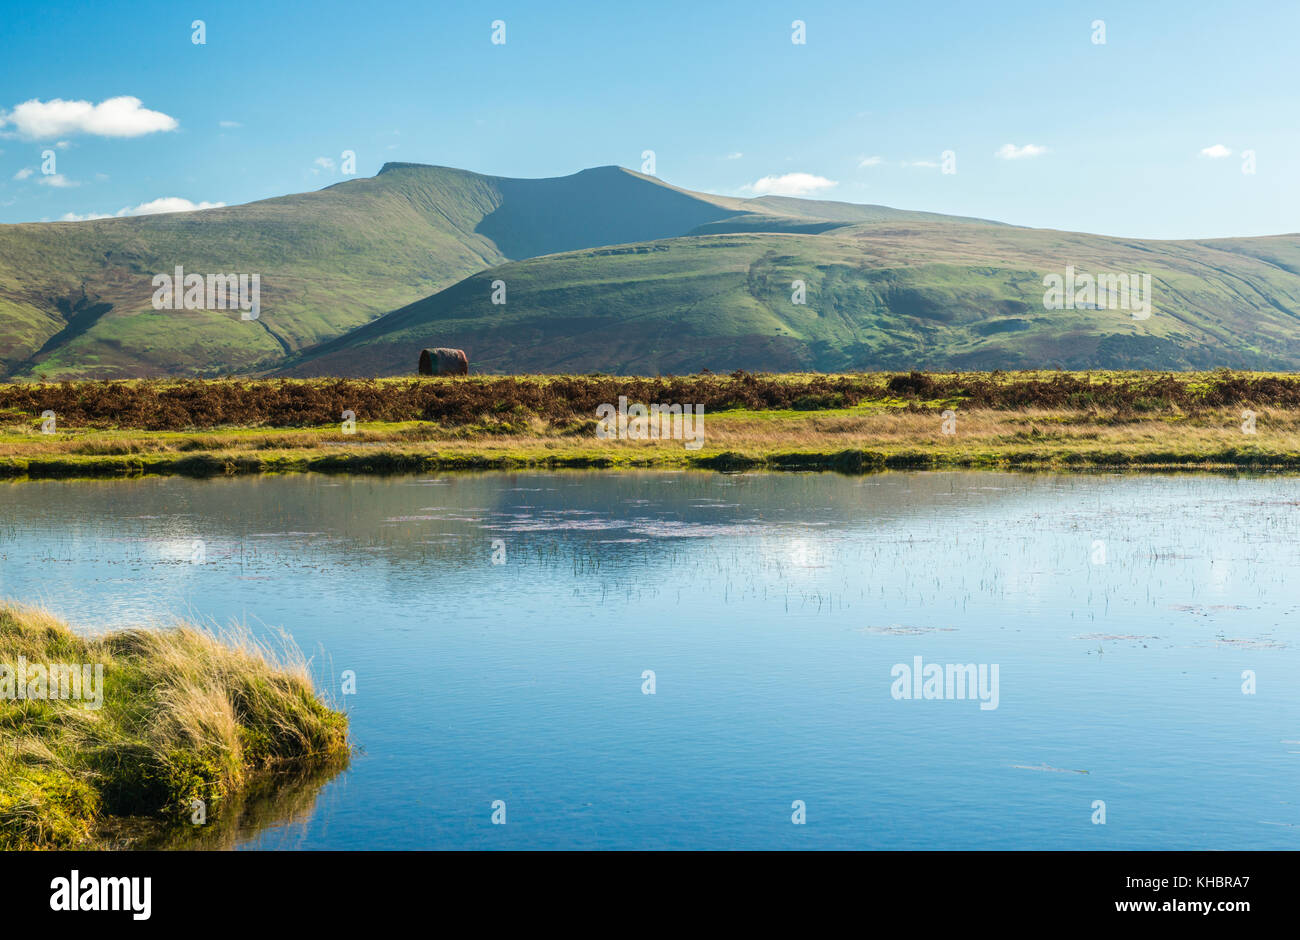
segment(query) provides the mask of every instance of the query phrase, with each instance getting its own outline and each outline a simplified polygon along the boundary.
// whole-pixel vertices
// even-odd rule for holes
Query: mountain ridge
[[[498,371],[632,371],[813,368],[1021,367],[1060,363],[1168,368],[1300,366],[1300,235],[1173,241],[1112,238],[879,206],[769,195],[745,198],[694,192],[613,164],[535,180],[495,176],[452,167],[393,161],[373,176],[341,181],[314,191],[201,211],[103,220],[0,225],[0,379],[106,378],[236,374],[402,374],[414,370],[408,345],[467,344],[477,367]],[[1100,271],[1150,270],[1165,305],[1155,322],[1042,310],[1042,278],[1071,264]],[[153,310],[151,277],[180,265],[189,272],[260,273],[263,312],[251,323],[228,311]],[[501,279],[507,284],[506,305],[490,304],[490,285]],[[806,305],[789,299],[795,280],[807,285]],[[609,340],[593,346],[592,330]]]

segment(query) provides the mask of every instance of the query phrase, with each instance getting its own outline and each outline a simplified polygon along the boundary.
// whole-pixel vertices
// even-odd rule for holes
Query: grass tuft
[[[94,708],[87,701],[0,699],[0,849],[92,848],[102,844],[102,833],[127,817],[145,817],[162,825],[189,817],[193,800],[204,800],[209,814],[218,815],[224,804],[264,773],[304,769],[345,759],[349,751],[346,716],[325,704],[313,689],[307,662],[286,636],[279,651],[255,640],[246,630],[234,629],[218,634],[188,625],[168,630],[132,629],[93,638],[82,637],[43,610],[0,603],[0,664],[15,669],[21,656],[30,664],[103,664],[102,707]]]

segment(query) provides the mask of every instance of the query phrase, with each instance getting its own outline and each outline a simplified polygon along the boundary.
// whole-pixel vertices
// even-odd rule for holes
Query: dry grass
[[[768,467],[860,470],[891,466],[1020,467],[1239,467],[1300,469],[1300,377],[1227,372],[1197,374],[1121,373],[1024,373],[726,376],[642,379],[601,376],[290,382],[147,382],[25,387],[25,412],[0,413],[0,474],[13,477],[179,473],[194,474],[303,470],[373,472],[508,466]],[[685,451],[680,441],[598,440],[595,406],[623,394],[632,401],[704,404],[704,448]],[[51,390],[59,391],[71,413],[58,412],[57,434],[40,434],[38,406],[52,401]],[[957,413],[956,434],[942,434],[942,413],[950,409]],[[236,426],[210,426],[201,423],[239,414],[248,419]],[[205,415],[196,427],[149,429],[195,418],[196,410]],[[343,433],[342,411],[356,412],[355,434]],[[1254,412],[1256,434],[1242,433],[1243,411]]]
[[[96,845],[102,831],[119,817],[145,816],[162,822],[188,816],[193,799],[203,800],[213,814],[260,773],[333,761],[348,753],[346,717],[326,706],[313,690],[307,663],[288,640],[275,651],[238,629],[217,634],[190,626],[164,630],[134,629],[86,639],[44,611],[0,604],[0,663],[14,669],[20,656],[31,664],[103,664],[102,708],[76,701],[0,699],[0,848],[84,847]]]
[[[1044,408],[967,410],[957,406],[955,434],[942,433],[943,418],[938,411],[903,408],[863,408],[832,411],[736,411],[703,416],[703,448],[688,451],[679,440],[597,440],[594,425],[579,430],[534,419],[519,427],[448,428],[429,423],[360,424],[350,436],[338,429],[242,429],[194,434],[173,432],[73,431],[54,436],[28,432],[0,434],[0,468],[14,476],[121,474],[153,472],[196,474],[302,470],[376,472],[503,466],[712,467],[727,464],[806,469],[818,467],[845,468],[833,459],[847,451],[874,455],[846,464],[849,470],[884,466],[1155,467],[1178,466],[1300,468],[1300,412],[1271,406],[1256,411],[1254,435],[1242,432],[1242,411],[1233,408],[1123,416],[1098,409],[1083,411]],[[782,462],[788,455],[806,459]]]
[[[1101,372],[774,374],[691,375],[654,378],[595,375],[393,379],[239,380],[144,380],[0,385],[0,415],[35,428],[47,409],[68,426],[156,431],[248,427],[318,427],[337,423],[346,409],[367,422],[429,421],[448,426],[525,421],[531,417],[555,424],[589,418],[598,405],[626,396],[630,401],[702,404],[709,413],[730,410],[821,410],[850,408],[873,403],[926,408],[957,403],[973,409],[1064,408],[1072,410],[1102,409],[1120,414],[1199,410],[1233,406],[1300,406],[1300,378],[1291,375],[1221,371],[1212,373]]]

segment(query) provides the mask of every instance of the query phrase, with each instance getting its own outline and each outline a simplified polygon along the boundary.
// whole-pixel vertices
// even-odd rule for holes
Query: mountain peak
[[[411,169],[449,169],[434,165],[409,162],[395,161],[393,162],[385,162],[376,175],[379,176],[392,171]]]
[[[474,171],[460,169],[440,165],[400,161],[391,161],[384,164],[375,176],[380,176],[390,172],[401,170],[443,170],[491,177],[491,174],[480,174]],[[551,177],[551,179],[559,179],[582,176],[609,176],[628,173],[635,175],[642,175],[617,165],[603,165],[594,167],[585,168],[568,175],[559,177]],[[520,179],[531,180],[535,178],[528,177]],[[493,177],[498,178],[512,179],[510,177]]]

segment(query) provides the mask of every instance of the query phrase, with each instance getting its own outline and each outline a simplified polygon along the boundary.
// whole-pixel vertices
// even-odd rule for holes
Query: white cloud
[[[731,160],[741,159],[743,156],[743,152],[733,152],[727,155],[726,159]]]
[[[916,161],[904,161],[900,164],[904,167],[939,168],[939,164],[936,161],[922,160]]]
[[[139,205],[133,208],[119,211],[118,215],[128,215],[132,216],[157,214],[186,211],[193,211],[214,208],[225,207],[225,202],[212,202],[202,201],[198,203],[179,197],[163,197]]]
[[[335,162],[332,158],[323,156],[315,159],[314,164],[325,169],[333,170]]]
[[[882,157],[877,155],[863,158],[859,163],[859,167],[868,167],[882,164],[884,161]]]
[[[238,128],[243,126],[240,122],[227,120],[223,120],[219,122],[219,126],[223,128]]]
[[[1200,152],[1201,154],[1212,159],[1221,159],[1229,156],[1233,153],[1231,149],[1221,144],[1217,144],[1204,148]]]
[[[823,177],[807,173],[796,172],[777,176],[766,176],[753,183],[742,186],[742,191],[752,192],[756,195],[806,196],[836,186],[837,182]]]
[[[25,167],[18,170],[13,176],[13,180],[26,180],[36,175],[36,184],[59,188],[70,188],[80,184],[58,173],[44,173],[37,175],[32,168]]]
[[[84,214],[68,213],[61,217],[61,221],[82,221],[117,217],[138,216],[218,208],[227,205],[223,202],[203,202],[196,203],[180,197],[163,197],[132,207],[123,208],[114,214],[90,213]]]
[[[995,155],[999,158],[1007,160],[1023,159],[1037,157],[1049,151],[1046,147],[1033,144],[1027,144],[1021,147],[1008,143],[999,148]]]
[[[12,111],[0,114],[0,126],[12,125],[20,136],[30,139],[45,139],[81,133],[105,137],[136,137],[155,132],[173,130],[179,125],[175,119],[163,113],[142,108],[140,99],[130,96],[122,96],[108,99],[96,105],[88,101],[67,101],[57,98],[45,103],[36,98],[15,106]]]

